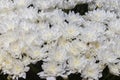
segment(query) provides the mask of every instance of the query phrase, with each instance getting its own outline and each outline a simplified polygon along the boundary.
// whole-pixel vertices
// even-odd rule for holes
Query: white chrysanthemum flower
[[[46,80],[56,80],[56,78],[54,77],[47,77]]]
[[[33,23],[29,23],[31,22],[24,20],[19,23],[19,28],[23,30],[24,30],[24,32],[37,31],[37,25]]]
[[[39,46],[43,44],[45,42],[40,38],[42,37],[38,36],[36,37],[35,35],[31,35],[32,42],[31,40],[29,41],[33,43],[30,44],[34,46]],[[28,36],[28,40],[29,38],[31,36]],[[34,37],[33,38],[33,36],[34,36]],[[29,43],[28,42],[28,44],[29,44]]]
[[[61,4],[58,4],[60,8],[69,9],[73,8],[76,4],[73,0],[70,1],[64,0],[59,3]]]
[[[13,69],[11,70],[11,74],[13,74],[13,79],[19,77],[21,77],[25,79],[26,78],[26,74],[25,71],[26,73],[29,69],[29,67],[24,66],[21,62],[17,61],[13,66]]]
[[[102,71],[100,67],[98,66],[101,64],[95,64],[94,62],[90,62],[90,63],[87,64],[89,65],[86,65],[85,69],[82,71],[81,76],[85,78],[88,78],[88,80],[98,80],[101,76],[102,78],[102,72],[101,74]]]
[[[26,7],[30,5],[31,4],[33,0],[13,0],[14,2],[14,6],[15,4],[16,8]]]
[[[45,9],[54,8],[56,5],[57,7],[57,5],[60,0],[35,0],[34,2],[35,6],[37,6],[39,8],[44,10]]]
[[[10,10],[11,11],[5,12],[1,12],[0,15],[1,20],[0,23],[2,21],[5,25],[4,21],[5,23],[7,19],[9,25],[10,24],[15,24],[19,22],[21,20],[17,17],[19,17],[15,12]],[[6,24],[7,24],[7,23],[6,22]]]
[[[71,55],[77,56],[81,54],[82,53],[84,53],[87,49],[87,45],[84,43],[78,40],[76,40],[72,42],[71,43],[67,49],[67,52]]]
[[[16,79],[16,80],[20,77],[21,77],[25,79],[26,78],[26,74],[25,71],[26,73],[29,69],[29,67],[25,67],[20,61],[15,61],[14,59],[14,64],[13,64],[11,69],[5,70],[2,71],[5,73],[6,75],[6,73],[12,76],[12,79]]]
[[[37,11],[37,10],[33,8],[21,8],[15,11],[19,18],[22,19],[33,21],[35,21],[37,18],[37,14],[38,16]]]
[[[116,19],[115,21],[111,21],[108,25],[108,28],[115,33],[120,34],[120,19]]]
[[[2,56],[4,61],[3,60],[2,64],[0,64],[2,67],[2,72],[3,70],[4,74],[8,74],[12,76],[14,80],[15,77],[16,78],[21,77],[25,78],[26,77],[26,73],[24,72],[26,72],[30,69],[27,67],[25,67],[21,61],[17,60],[10,56],[10,54],[5,52],[3,53],[2,51],[2,54],[5,54]]]
[[[43,10],[54,9],[56,6],[56,8],[69,9],[75,7],[75,5],[82,3],[87,3],[93,1],[91,0],[67,0],[69,1],[65,0],[43,0],[45,1],[41,0],[35,0],[34,2],[35,6],[36,6],[41,9]]]
[[[64,24],[63,31],[63,35],[61,35],[65,38],[69,38],[67,39],[75,37],[80,34],[81,28],[80,27],[73,24],[66,24],[65,26]]]
[[[60,33],[59,28],[53,28],[49,29],[47,28],[45,29],[40,32],[41,34],[41,39],[46,41],[50,41],[58,39],[61,35],[61,31]]]
[[[7,19],[1,19],[3,20],[1,21],[0,22],[0,33],[5,33],[9,31],[14,31],[17,27],[18,29],[18,26],[19,20],[15,19],[17,20],[12,19],[14,20]],[[6,20],[7,20],[7,24],[6,21]]]
[[[60,37],[58,41],[58,47],[59,47],[66,50],[69,48],[70,44],[70,42],[64,38],[62,37]]]
[[[10,43],[15,41],[19,38],[18,37],[15,32],[8,32],[5,34],[0,36],[0,47],[7,49],[8,48]]]
[[[86,21],[84,24],[85,29],[86,28],[89,28],[93,30],[94,31],[95,31],[99,33],[104,33],[104,32],[106,28],[106,26],[104,24],[95,22]]]
[[[69,9],[73,8],[78,4],[82,4],[91,2],[93,0],[60,0],[58,6],[60,8],[65,9]]]
[[[81,25],[84,21],[84,20],[78,13],[76,14],[73,12],[69,12],[69,13],[66,17],[66,21],[67,19],[68,23],[79,25]]]
[[[63,65],[56,65],[58,64],[54,62],[50,62],[48,63],[44,63],[42,66],[43,70],[44,71],[37,74],[41,77],[48,76],[48,77],[52,76],[56,76],[64,72],[63,70],[64,70],[62,66]]]
[[[17,80],[19,77],[26,78],[26,73],[29,69],[28,64],[35,63],[41,60],[43,61],[42,67],[43,71],[38,73],[39,77],[45,78],[48,80],[53,79],[57,76],[67,76],[71,73],[77,72],[81,74],[83,78],[93,79],[97,80],[101,77],[101,73],[105,66],[109,66],[110,72],[116,75],[120,74],[119,62],[120,54],[120,32],[119,25],[120,19],[119,21],[120,5],[119,0],[113,1],[115,0],[107,0],[107,2],[104,0],[48,0],[1,0],[0,3],[0,60],[0,70],[2,70],[2,73],[10,75],[12,78]],[[83,16],[78,13],[76,14],[70,11],[67,15],[66,10],[70,9],[74,10],[74,9],[78,8],[77,4],[82,4],[84,3],[89,5],[89,6],[93,5],[95,7],[90,10],[88,8],[88,14],[86,11],[86,15]],[[97,64],[97,58],[100,61]]]
[[[4,62],[2,62],[2,68],[3,66],[2,70],[6,72],[5,73],[9,72],[9,70],[13,68],[13,63],[14,65],[13,61],[14,59],[9,55],[7,54],[9,53],[4,53],[4,57],[3,55],[4,59]]]
[[[34,59],[39,60],[41,60],[45,55],[45,51],[39,47],[31,47],[29,48],[25,51],[27,55]]]
[[[75,46],[79,48],[80,52],[83,52],[87,50],[88,48],[86,44],[86,43],[83,42],[78,40],[76,40],[72,42],[73,46]]]
[[[95,5],[99,8],[102,8],[106,10],[110,10],[113,11],[111,10],[115,11],[120,9],[119,6],[120,8],[120,1],[118,0],[106,0],[108,1],[104,0],[94,0]]]
[[[43,13],[45,17],[46,20],[53,24],[55,24],[62,25],[62,24],[64,21],[66,17],[66,14],[61,10],[57,9],[55,10],[51,10],[53,11]],[[41,15],[41,14],[40,13],[40,15]]]
[[[67,50],[69,53],[75,56],[76,54],[76,56],[81,54],[82,53],[86,52],[86,51],[88,48],[86,44],[86,43],[83,42],[78,40],[76,40],[72,42],[71,43]]]
[[[104,53],[107,52],[106,57],[108,53],[110,56],[110,54],[113,55],[114,55],[114,58],[115,56],[117,61],[120,61],[118,60],[117,60],[117,56],[119,58],[120,57],[120,53],[119,48],[120,50],[119,44],[120,46],[120,42],[119,39],[120,41],[120,36],[115,36],[111,38],[110,41],[107,41],[107,40],[103,43],[102,44],[101,48],[100,46],[101,49],[100,50],[103,51],[104,49]],[[116,44],[116,42],[117,42],[117,43]],[[108,47],[109,46],[111,47]],[[101,51],[99,51],[99,52],[100,52]],[[103,55],[104,55],[104,54],[103,53]],[[100,55],[99,54],[99,56],[100,56]],[[108,59],[109,59],[109,58],[108,57]],[[112,56],[111,56],[111,57],[112,57]]]
[[[110,64],[108,65],[110,72],[111,73],[115,75],[119,76],[120,72],[120,63],[116,63],[118,64]]]
[[[88,28],[83,30],[83,34],[81,35],[81,39],[86,42],[89,42],[96,41],[98,37],[99,36],[95,34],[98,32],[91,30],[93,29]],[[84,34],[84,32],[85,32],[85,33]],[[86,36],[86,37],[85,38],[85,36]]]
[[[75,0],[75,2],[80,3],[88,3],[94,1],[92,0]]]
[[[2,65],[5,59],[5,56],[6,52],[4,50],[0,49],[0,71],[2,69]]]
[[[37,27],[39,31],[37,32],[40,32],[45,29],[49,27],[49,24],[45,22],[41,21],[43,22],[39,22],[37,25]]]
[[[25,45],[29,46],[34,42],[32,41],[36,40],[37,36],[38,38],[37,34],[33,33],[28,33],[30,34],[24,34],[20,35],[20,40],[24,42]],[[32,31],[31,30],[31,32],[32,32]],[[24,47],[25,47],[25,46],[24,45]]]
[[[54,60],[59,63],[65,62],[68,58],[67,51],[65,49],[61,48],[58,47],[57,49],[55,48],[57,50],[52,49],[54,50],[50,53],[49,59],[50,57],[50,60]]]
[[[97,55],[100,61],[101,59],[103,63],[107,63],[106,64],[119,62],[120,61],[116,58],[120,58],[119,57],[116,52],[118,52],[118,53],[120,52],[113,50],[117,48],[116,45],[115,45],[111,47],[108,47],[112,45],[110,44],[113,43],[114,45],[114,41],[110,41],[112,42],[107,42],[103,44],[100,48],[97,53]]]
[[[9,45],[9,49],[7,50],[12,56],[16,58],[20,58],[22,53],[22,48],[24,47],[24,43],[20,41],[14,41],[16,42],[11,42]]]
[[[15,7],[12,1],[10,0],[0,0],[0,12],[6,12],[11,10]]]
[[[70,69],[74,72],[74,71],[77,72],[75,71],[80,72],[85,68],[85,67],[87,63],[87,59],[83,56],[80,56],[74,57],[73,56],[69,58],[68,63],[70,65],[68,65]]]
[[[116,14],[112,12],[106,11],[102,9],[103,10],[98,9],[96,10],[94,10],[87,13],[86,14],[85,18],[89,20],[97,22],[101,22],[106,23],[108,21],[116,19]]]
[[[23,66],[24,65],[29,65],[32,61],[30,57],[28,56],[24,56],[22,59]],[[23,55],[24,55],[24,54],[23,53]],[[26,55],[26,54],[25,53],[25,55]]]
[[[83,25],[86,27],[82,29],[81,32],[81,40],[83,40],[85,42],[90,42],[98,40],[98,38],[102,35],[103,35],[104,32],[106,28],[103,24],[91,22],[87,22]]]

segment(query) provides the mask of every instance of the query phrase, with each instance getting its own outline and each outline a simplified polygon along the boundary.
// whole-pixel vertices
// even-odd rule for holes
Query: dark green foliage
[[[68,14],[71,10],[72,11],[75,13],[79,13],[81,15],[85,15],[86,12],[88,12],[88,4],[78,4],[80,5],[76,5],[73,9],[63,9],[64,12]]]

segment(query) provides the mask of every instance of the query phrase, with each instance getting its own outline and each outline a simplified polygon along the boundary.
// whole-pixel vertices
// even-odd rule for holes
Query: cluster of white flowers
[[[58,76],[65,78],[72,73],[81,73],[81,77],[84,79],[93,80],[99,80],[100,77],[102,77],[102,72],[105,67],[108,66],[111,73],[115,75],[120,75],[120,0],[0,0],[0,69],[2,73],[10,75],[14,79],[18,79],[19,77],[26,78],[26,72],[29,71],[29,64],[37,62],[41,60],[43,61],[42,67],[43,71],[36,74],[42,78],[46,78],[48,80],[55,80],[55,77]],[[63,9],[70,9],[74,8],[78,4],[88,4],[88,11],[85,15],[81,15],[78,13],[74,13],[73,11],[69,11],[69,13],[65,13]]]

